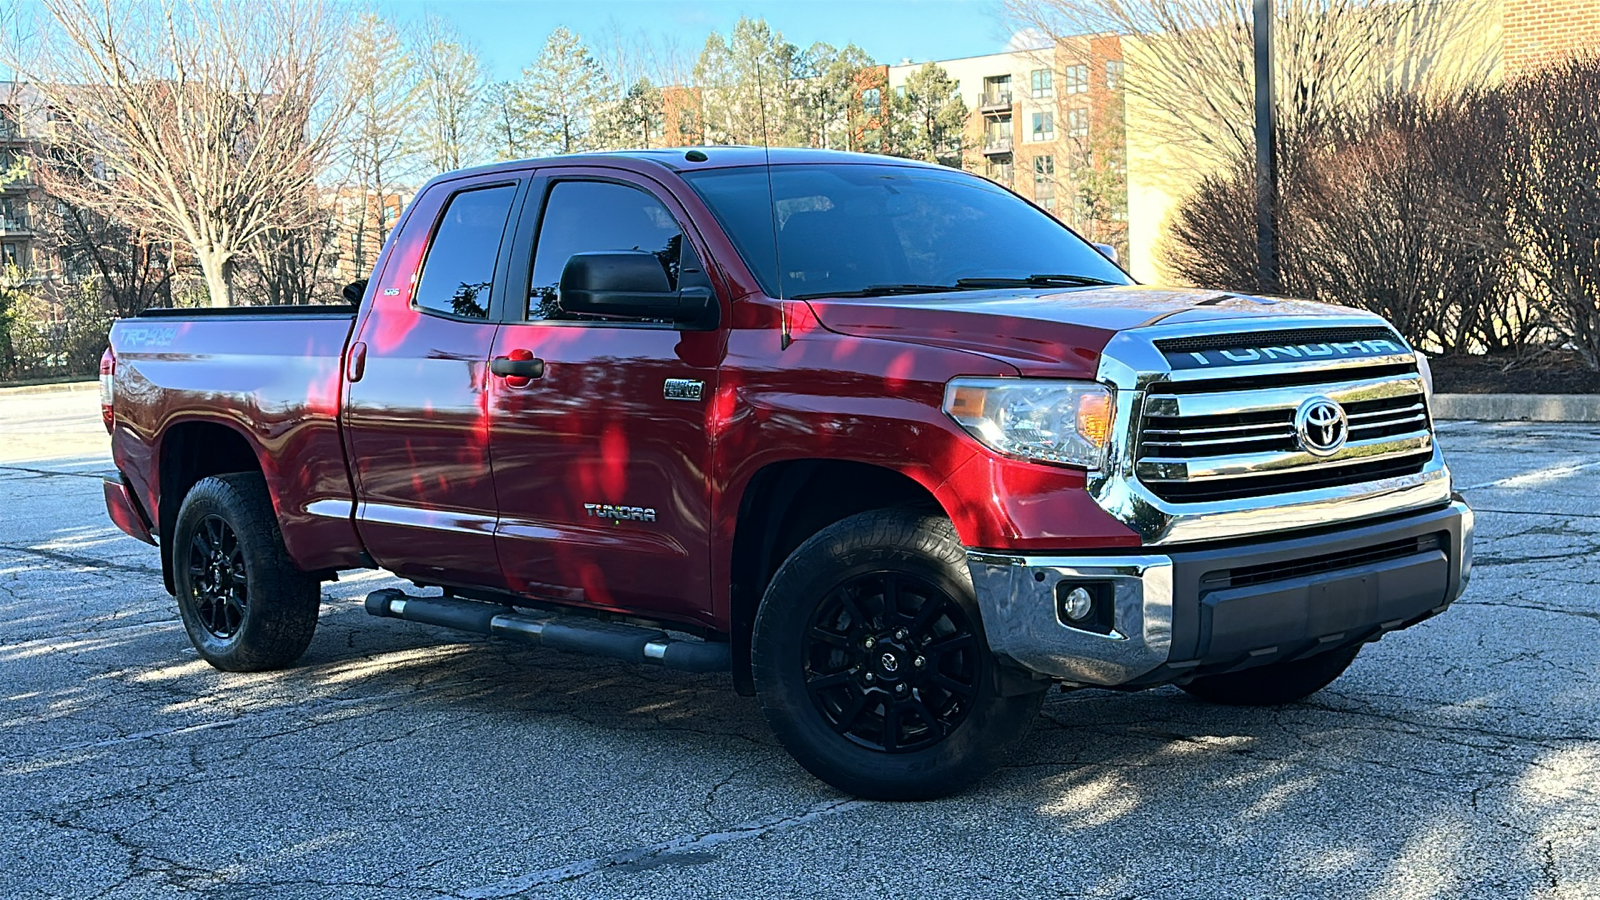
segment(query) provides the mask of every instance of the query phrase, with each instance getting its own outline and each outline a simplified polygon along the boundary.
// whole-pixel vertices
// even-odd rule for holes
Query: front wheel
[[[979,779],[1025,736],[1043,701],[1043,689],[1002,697],[996,663],[984,636],[964,551],[948,519],[906,510],[883,510],[858,514],[826,528],[799,546],[774,576],[757,613],[752,649],[754,681],[765,716],[782,743],[806,770],[841,790],[870,799],[911,800],[949,795]]]
[[[259,671],[282,668],[296,661],[308,647],[316,626],[320,602],[320,581],[295,567],[284,546],[266,485],[260,474],[240,473],[204,478],[194,485],[182,502],[174,531],[172,552],[176,598],[185,629],[203,660],[224,671]]]

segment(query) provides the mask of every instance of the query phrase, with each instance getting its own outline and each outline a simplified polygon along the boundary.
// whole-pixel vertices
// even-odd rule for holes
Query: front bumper
[[[970,551],[969,564],[989,646],[1000,657],[1035,673],[1077,685],[1148,686],[1308,656],[1371,640],[1441,612],[1464,591],[1472,567],[1473,513],[1458,498],[1444,507],[1371,524],[1314,534],[1172,552],[1050,557],[1019,556],[989,551]],[[1080,585],[1096,596],[1097,614],[1075,627],[1059,609],[1057,597]]]

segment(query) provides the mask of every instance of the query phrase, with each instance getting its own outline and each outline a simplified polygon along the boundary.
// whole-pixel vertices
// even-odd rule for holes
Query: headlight
[[[957,378],[947,384],[943,405],[944,411],[987,447],[1009,456],[1097,469],[1104,467],[1112,422],[1113,393],[1110,388],[1090,382],[989,378]]]

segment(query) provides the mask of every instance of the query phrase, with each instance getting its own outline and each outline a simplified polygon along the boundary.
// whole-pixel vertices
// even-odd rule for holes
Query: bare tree
[[[488,84],[477,54],[448,22],[437,16],[428,15],[415,33],[413,56],[418,64],[423,123],[427,129],[423,139],[423,153],[430,168],[435,171],[456,170],[468,164],[477,156],[484,130],[475,109]]]
[[[365,271],[398,218],[400,204],[394,201],[400,188],[415,174],[413,164],[418,148],[414,124],[422,106],[419,82],[398,28],[373,13],[361,15],[344,48],[345,74],[352,105],[344,148],[348,163],[348,183],[357,194],[353,220],[344,224],[351,237],[351,261],[354,271]]]
[[[297,198],[310,190],[329,153],[346,111],[336,72],[341,31],[337,17],[318,0],[274,0],[268,8],[221,2],[163,0],[147,6],[127,6],[104,0],[42,0],[52,22],[28,56],[13,60],[13,67],[32,82],[57,114],[57,140],[70,147],[80,175],[57,184],[61,199],[189,247],[203,273],[212,305],[231,306],[234,267],[268,229],[299,227]]]
[[[1212,171],[1254,154],[1252,0],[1003,0],[1007,15],[1017,27],[1035,30],[1055,43],[1091,34],[1121,35],[1127,64],[1125,90],[1155,112],[1154,120],[1139,125],[1201,170]],[[1444,46],[1462,35],[1476,18],[1486,14],[1488,0],[1441,3],[1430,0],[1277,0],[1278,30],[1276,69],[1280,126],[1285,134],[1314,134],[1322,122],[1374,97],[1426,87],[1444,77],[1433,64]],[[1486,55],[1476,67],[1466,67],[1465,79],[1486,76],[1494,60]]]
[[[486,122],[488,144],[493,159],[502,160],[520,159],[529,155],[529,134],[531,127],[524,117],[518,97],[518,86],[511,82],[492,82],[487,87],[479,105]]]

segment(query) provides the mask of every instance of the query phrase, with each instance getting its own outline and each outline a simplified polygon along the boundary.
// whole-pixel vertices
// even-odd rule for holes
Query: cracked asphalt
[[[1085,897],[1600,898],[1600,609],[1595,592],[1600,545],[1600,427],[1446,422],[1440,432],[1460,485],[1478,510],[1477,570],[1467,595],[1447,614],[1367,648],[1344,678],[1299,706],[1264,710],[1209,707],[1171,688],[1126,695],[1096,691],[1054,695],[1011,765],[961,797],[923,804],[860,803],[809,778],[775,743],[752,700],[733,695],[727,676],[695,676],[543,651],[365,615],[360,599],[395,580],[372,572],[327,585],[318,636],[299,667],[271,674],[221,674],[192,652],[160,580],[156,550],[120,534],[104,516],[98,474],[110,464],[94,392],[0,396],[0,897],[432,898],[557,897]]]

